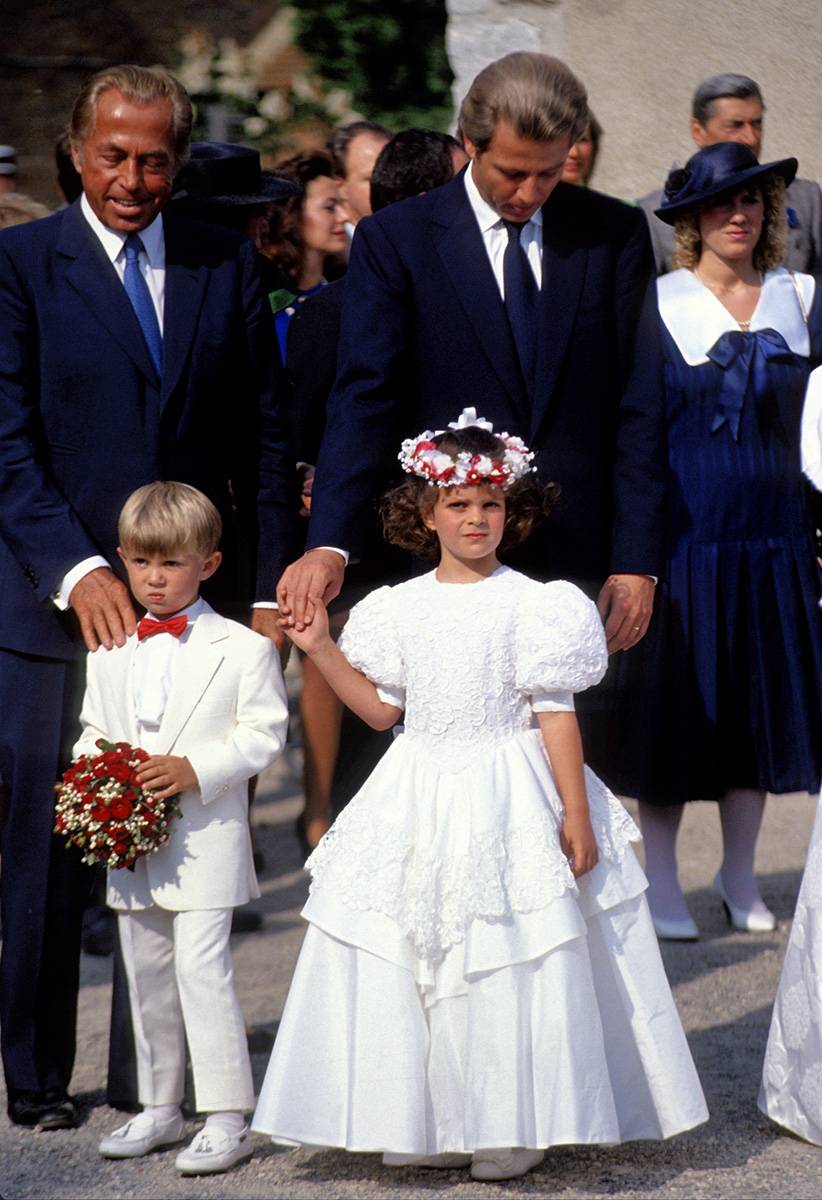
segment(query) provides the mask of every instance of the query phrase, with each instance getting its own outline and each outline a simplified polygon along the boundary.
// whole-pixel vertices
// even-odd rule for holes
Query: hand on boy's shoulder
[[[87,649],[92,652],[103,646],[107,651],[115,645],[122,646],[136,629],[136,617],[128,589],[108,567],[97,567],[90,571],[75,584],[71,591],[69,606],[77,618],[81,635]]]

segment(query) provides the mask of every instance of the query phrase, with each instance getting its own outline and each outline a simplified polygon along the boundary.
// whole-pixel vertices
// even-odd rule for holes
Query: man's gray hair
[[[721,73],[708,78],[699,85],[694,94],[692,104],[692,116],[704,127],[709,119],[714,115],[714,102],[723,98],[743,99],[756,99],[765,108],[763,97],[758,84],[752,79],[744,75],[732,73]]]
[[[487,150],[498,122],[507,121],[518,137],[547,143],[569,134],[571,145],[583,134],[589,119],[586,88],[567,66],[557,58],[533,52],[514,52],[490,64],[477,75],[462,103],[459,118],[459,128],[481,153]]]
[[[75,101],[70,127],[71,144],[79,151],[94,127],[97,103],[101,94],[110,89],[118,90],[129,100],[137,103],[148,104],[163,100],[169,101],[172,111],[171,133],[176,168],[181,167],[188,157],[193,116],[191,102],[185,90],[175,77],[162,67],[145,67],[127,64],[104,69],[87,80]]]

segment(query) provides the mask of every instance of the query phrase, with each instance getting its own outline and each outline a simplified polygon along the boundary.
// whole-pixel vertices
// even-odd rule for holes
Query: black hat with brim
[[[734,192],[752,182],[770,174],[781,176],[787,186],[794,179],[798,165],[795,157],[761,164],[748,146],[734,142],[722,142],[703,148],[691,157],[684,168],[675,168],[669,174],[665,184],[663,204],[655,212],[656,217],[672,226],[684,212],[726,192]]]
[[[192,143],[190,157],[176,178],[171,201],[176,207],[255,207],[283,201],[300,194],[302,190],[297,182],[263,173],[258,151],[246,146],[214,142]]]

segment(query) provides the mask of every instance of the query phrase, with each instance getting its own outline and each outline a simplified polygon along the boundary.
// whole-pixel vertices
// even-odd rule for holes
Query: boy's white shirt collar
[[[708,351],[725,332],[740,332],[739,324],[709,288],[699,280],[692,271],[683,268],[660,277],[657,281],[658,302],[661,319],[688,365],[695,366],[708,361]],[[759,301],[750,322],[750,333],[772,328],[782,335],[793,353],[806,357],[810,354],[810,340],[807,326],[797,297],[794,279],[801,292],[806,312],[810,311],[813,300],[815,283],[812,276],[798,273],[793,276],[785,268],[779,267],[765,275]]]

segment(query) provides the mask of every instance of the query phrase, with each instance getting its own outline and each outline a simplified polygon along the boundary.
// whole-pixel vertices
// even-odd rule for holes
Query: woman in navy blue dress
[[[639,798],[652,912],[659,936],[691,941],[699,935],[677,880],[675,842],[685,801],[718,800],[725,854],[714,884],[734,927],[755,931],[773,930],[776,922],[761,897],[754,875],[754,854],[767,792],[818,791],[822,764],[822,618],[819,611],[820,583],[806,483],[800,468],[800,421],[806,382],[822,341],[811,276],[791,274],[781,266],[785,187],[796,171],[795,159],[760,165],[748,147],[728,142],[706,148],[669,176],[659,217],[676,226],[677,269],[657,282],[665,351],[665,392],[669,445],[669,557],[666,577],[660,581],[652,625],[646,640],[615,664],[617,701],[602,769],[612,788]]]

